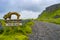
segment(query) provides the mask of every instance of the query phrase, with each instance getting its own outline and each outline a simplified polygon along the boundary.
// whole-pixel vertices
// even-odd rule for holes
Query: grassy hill
[[[58,24],[60,24],[60,4],[56,4],[51,6],[50,6],[46,8],[47,9],[43,11],[41,15],[39,15],[37,19],[40,21],[48,22]]]

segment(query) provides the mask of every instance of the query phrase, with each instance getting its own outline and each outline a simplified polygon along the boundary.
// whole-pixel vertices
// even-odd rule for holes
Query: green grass
[[[45,22],[54,23],[56,24],[60,24],[60,17],[57,18],[54,17],[57,15],[59,15],[60,16],[60,9],[58,9],[54,11],[49,13],[47,11],[43,11],[41,15],[37,18],[37,20]]]
[[[0,40],[28,40],[27,36],[18,34],[15,34],[11,35],[0,35]]]
[[[35,23],[31,20],[27,21],[29,22],[23,22],[25,23],[21,26],[16,26],[18,27],[15,26],[11,27],[5,26],[5,21],[4,20],[0,20],[1,24],[2,22],[3,30],[0,30],[0,34],[1,32],[0,36],[0,40],[28,40],[29,39],[28,34],[31,34],[32,32],[31,26]]]

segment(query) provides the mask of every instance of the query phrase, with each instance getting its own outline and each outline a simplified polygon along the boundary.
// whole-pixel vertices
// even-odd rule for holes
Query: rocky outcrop
[[[60,9],[60,4],[56,4],[51,6],[50,6],[46,8],[47,13],[48,12],[52,12],[58,9]]]
[[[56,15],[56,16],[53,17],[55,18],[60,18],[60,15]]]

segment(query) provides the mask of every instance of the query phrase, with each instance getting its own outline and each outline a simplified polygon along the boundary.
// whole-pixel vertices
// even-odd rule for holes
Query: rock
[[[60,15],[56,15],[56,16],[53,17],[55,18],[60,18]]]
[[[50,6],[46,8],[47,13],[48,12],[52,12],[58,9],[60,9],[60,4],[56,4],[51,6]]]

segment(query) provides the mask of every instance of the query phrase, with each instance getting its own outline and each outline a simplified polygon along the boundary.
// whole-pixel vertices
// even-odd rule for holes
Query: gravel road
[[[38,21],[34,21],[35,23],[32,27],[32,34],[29,35],[29,40],[60,40],[60,25],[58,25],[51,23],[47,23]]]

